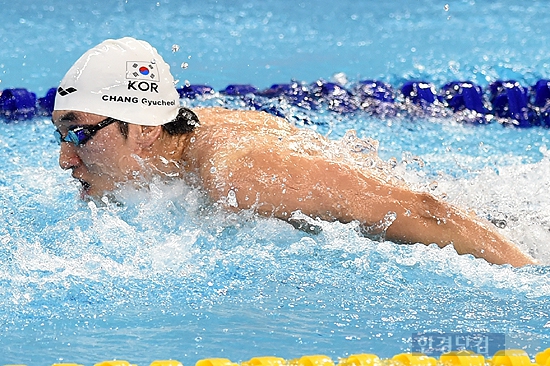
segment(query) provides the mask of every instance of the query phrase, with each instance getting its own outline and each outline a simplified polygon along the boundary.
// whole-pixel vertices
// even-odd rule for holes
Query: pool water
[[[495,266],[469,256],[458,256],[453,249],[372,241],[357,235],[356,225],[311,221],[323,229],[318,235],[301,232],[284,222],[243,212],[233,215],[207,203],[202,193],[192,188],[154,182],[150,192],[136,192],[125,206],[80,202],[78,184],[57,165],[58,150],[49,116],[0,125],[0,363],[51,364],[55,362],[76,362],[88,365],[107,359],[123,359],[142,365],[157,359],[175,358],[188,366],[205,357],[226,357],[236,362],[270,354],[288,359],[309,354],[326,354],[335,359],[360,351],[386,357],[411,350],[411,336],[418,332],[466,333],[485,332],[505,334],[508,348],[523,348],[531,355],[550,347],[550,175],[549,130],[539,127],[520,129],[493,123],[486,125],[462,124],[452,117],[372,116],[363,112],[342,115],[323,108],[313,111],[282,104],[278,106],[293,124],[316,130],[334,140],[342,137],[349,128],[380,141],[380,157],[397,160],[396,172],[417,187],[506,225],[501,231],[542,262],[541,266],[516,269],[509,266]],[[542,1],[369,2],[344,1],[216,1],[184,2],[170,1],[64,2],[55,0],[38,3],[24,0],[16,4],[0,0],[0,88],[23,87],[43,96],[85,50],[105,39],[129,35],[148,40],[165,56],[180,84],[207,84],[219,91],[229,84],[251,83],[259,88],[295,80],[311,83],[319,79],[353,83],[365,78],[382,80],[398,88],[406,80],[425,80],[440,86],[452,80],[470,80],[484,87],[496,79],[514,79],[527,86],[548,75],[550,57],[545,17],[550,5]],[[241,100],[217,94],[211,97],[181,101],[186,105],[218,105],[248,109]]]

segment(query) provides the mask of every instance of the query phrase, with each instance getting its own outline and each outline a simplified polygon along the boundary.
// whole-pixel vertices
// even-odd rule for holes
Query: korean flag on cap
[[[126,79],[144,80],[155,81],[160,82],[159,74],[157,69],[156,64],[150,62],[138,61],[127,61],[126,66]]]

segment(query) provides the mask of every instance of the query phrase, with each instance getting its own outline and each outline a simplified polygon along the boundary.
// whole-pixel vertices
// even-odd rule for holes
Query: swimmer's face
[[[106,193],[114,190],[120,185],[132,180],[141,167],[135,158],[136,145],[131,138],[125,138],[119,130],[119,124],[111,123],[100,129],[86,142],[77,146],[73,142],[61,141],[59,160],[60,167],[66,170],[72,170],[72,176],[82,183],[82,197],[100,198]],[[54,111],[52,120],[62,139],[65,140],[69,130],[77,126],[93,127],[105,120],[104,116],[75,111]]]

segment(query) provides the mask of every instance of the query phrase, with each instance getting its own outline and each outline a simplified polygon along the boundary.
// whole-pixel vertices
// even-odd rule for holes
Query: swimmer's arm
[[[239,156],[226,180],[227,184],[218,194],[225,198],[230,189],[235,193],[238,207],[242,209],[253,209],[262,214],[288,220],[292,212],[299,210],[309,216],[331,221],[336,220],[343,222],[357,220],[368,227],[382,220],[388,212],[395,212],[397,217],[386,232],[386,238],[396,242],[434,244],[442,247],[452,243],[459,254],[470,254],[496,264],[508,263],[518,266],[534,263],[533,259],[521,252],[518,247],[501,236],[492,225],[462,211],[426,193],[415,192],[403,187],[396,187],[386,183],[376,177],[368,177],[356,168],[328,161],[320,157],[281,155],[267,151],[261,152]]]

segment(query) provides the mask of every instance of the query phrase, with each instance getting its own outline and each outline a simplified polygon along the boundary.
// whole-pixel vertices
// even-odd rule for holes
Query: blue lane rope
[[[338,84],[320,80],[312,84],[293,82],[286,84],[275,84],[264,90],[260,90],[253,85],[231,84],[218,93],[233,98],[240,98],[252,109],[262,110],[281,116],[285,114],[272,102],[284,99],[292,105],[309,110],[314,110],[324,107],[338,113],[349,114],[363,111],[372,115],[384,117],[397,115],[401,112],[419,116],[441,116],[456,115],[460,121],[483,124],[495,121],[520,127],[528,127],[537,126],[550,127],[550,80],[543,79],[531,86],[525,87],[515,80],[498,80],[483,88],[468,81],[454,81],[446,84],[437,91],[434,84],[422,81],[407,81],[397,89],[390,85],[376,80],[363,80],[348,88]],[[6,122],[31,119],[36,116],[48,116],[52,114],[56,89],[51,87],[43,98],[37,98],[36,94],[23,88],[4,89],[0,95],[0,117]],[[189,85],[178,89],[181,98],[193,99],[215,95],[215,89],[206,85]]]

